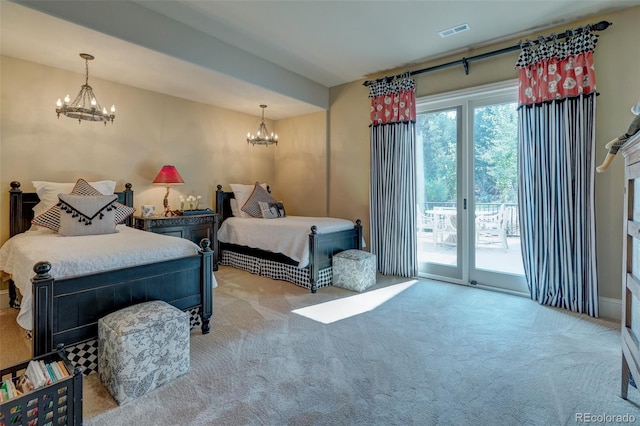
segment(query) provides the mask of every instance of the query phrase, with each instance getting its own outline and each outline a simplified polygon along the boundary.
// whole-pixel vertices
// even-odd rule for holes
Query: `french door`
[[[419,275],[464,284],[501,289],[508,292],[529,294],[524,278],[520,247],[517,205],[517,82],[507,82],[417,100],[418,112],[416,128],[417,144],[417,231]]]

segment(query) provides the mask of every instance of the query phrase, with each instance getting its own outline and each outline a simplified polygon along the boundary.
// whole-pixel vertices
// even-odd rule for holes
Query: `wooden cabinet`
[[[625,159],[625,193],[623,227],[623,255],[622,288],[622,322],[621,326],[622,348],[622,370],[621,397],[627,400],[627,393],[631,375],[636,384],[640,384],[640,347],[639,343],[640,333],[640,132],[627,140],[619,152]]]
[[[218,214],[203,214],[201,215],[179,216],[166,217],[162,216],[144,217],[135,215],[133,218],[133,226],[138,229],[156,233],[180,237],[190,240],[199,245],[202,238],[207,238],[211,241],[211,250],[217,251],[217,240],[218,218]],[[217,262],[214,261],[214,270],[217,270]],[[214,260],[218,254],[214,253]]]

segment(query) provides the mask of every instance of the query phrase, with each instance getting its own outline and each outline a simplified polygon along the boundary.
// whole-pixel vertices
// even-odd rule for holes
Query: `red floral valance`
[[[516,65],[519,70],[519,104],[524,105],[562,99],[596,92],[596,80],[593,59],[593,55],[597,42],[598,36],[585,27],[580,33],[570,37],[565,43],[559,43],[556,39],[548,43],[543,40],[536,46],[528,47],[523,47]]]
[[[371,104],[370,120],[372,125],[377,125],[398,122],[415,122],[416,118],[415,93],[415,81],[410,75],[410,73],[405,73],[401,75],[376,81],[369,85]]]

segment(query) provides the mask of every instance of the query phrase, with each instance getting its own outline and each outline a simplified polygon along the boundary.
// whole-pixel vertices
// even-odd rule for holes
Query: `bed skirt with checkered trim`
[[[309,268],[302,268],[256,257],[227,250],[223,250],[220,264],[234,267],[249,272],[253,274],[267,277],[273,279],[287,281],[307,289],[311,289]],[[318,288],[324,287],[332,285],[332,267],[327,267],[319,271],[319,276],[317,284]]]

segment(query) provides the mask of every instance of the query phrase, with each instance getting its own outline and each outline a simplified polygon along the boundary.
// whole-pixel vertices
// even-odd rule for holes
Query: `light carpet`
[[[380,304],[326,324],[291,311],[359,295],[343,289],[328,286],[313,294],[290,283],[272,280],[223,266],[216,274],[219,286],[216,290],[211,334],[203,335],[195,331],[191,337],[191,372],[125,406],[118,406],[94,375],[85,378],[84,416],[86,425],[145,425],[168,424],[197,425],[563,425],[580,423],[577,417],[610,420],[629,414],[640,424],[640,393],[631,387],[628,402],[620,398],[621,354],[619,324],[538,305],[529,299],[473,288],[425,280],[407,286]],[[379,276],[378,283],[370,292],[408,281],[404,279]],[[3,330],[0,347],[6,347]]]

